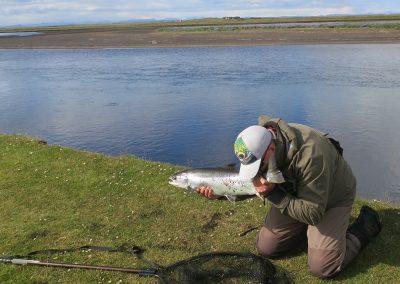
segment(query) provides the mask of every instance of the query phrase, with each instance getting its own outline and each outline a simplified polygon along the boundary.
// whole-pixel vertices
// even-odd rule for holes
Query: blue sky
[[[116,22],[137,19],[155,19],[176,18],[181,19],[207,17],[239,16],[244,17],[299,16],[311,16],[337,14],[400,13],[400,0],[393,0],[370,1],[364,0],[345,1],[339,0],[326,1],[320,0],[207,0],[175,0],[171,1],[163,0],[149,1],[143,0],[116,0],[112,1],[98,0],[87,1],[69,0],[60,1],[46,0],[0,0],[0,26],[45,24],[46,23],[59,24],[65,23]]]

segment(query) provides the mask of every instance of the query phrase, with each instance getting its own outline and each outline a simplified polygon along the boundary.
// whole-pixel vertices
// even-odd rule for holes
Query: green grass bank
[[[240,238],[239,233],[261,224],[268,209],[257,197],[234,203],[220,200],[212,201],[194,194],[189,194],[168,184],[168,177],[180,168],[168,164],[146,161],[129,156],[113,157],[45,144],[36,139],[22,136],[0,135],[0,256],[24,254],[30,251],[48,248],[62,248],[86,245],[117,246],[124,244],[137,245],[146,249],[144,257],[164,265],[205,252],[218,251],[234,251],[255,252],[254,244],[256,230]],[[357,201],[352,214],[354,218],[363,204],[368,204],[380,212],[384,226],[382,233],[371,245],[360,254],[351,266],[336,278],[325,282],[372,283],[398,283],[400,276],[400,208],[396,205],[370,201]],[[140,278],[135,275],[108,272],[13,266],[0,264],[0,283],[154,283],[156,278]],[[92,252],[39,257],[46,260],[143,268],[149,266],[125,254]],[[293,256],[273,261],[280,271],[284,271],[297,283],[317,283],[324,282],[310,275],[307,270],[307,252],[300,252]]]

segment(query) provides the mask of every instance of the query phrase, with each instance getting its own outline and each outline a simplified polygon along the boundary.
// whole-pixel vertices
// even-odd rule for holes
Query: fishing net
[[[271,262],[256,255],[248,253],[207,253],[181,261],[160,270],[158,275],[161,282],[166,283],[274,283],[275,268]]]

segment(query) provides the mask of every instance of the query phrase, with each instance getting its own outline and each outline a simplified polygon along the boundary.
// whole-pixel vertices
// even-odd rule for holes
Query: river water
[[[42,34],[44,33],[38,32],[0,32],[0,37],[22,37],[38,35]]]
[[[400,140],[400,44],[360,44],[356,45],[311,45],[199,48],[64,50],[0,50],[0,132],[35,135],[52,143],[114,155],[129,154],[148,159],[195,167],[222,166],[236,161],[232,149],[233,140],[244,127],[257,123],[258,114],[268,114],[291,122],[304,123],[329,133],[341,141],[346,159],[351,165],[358,180],[358,196],[366,198],[400,201],[400,152],[397,145]]]

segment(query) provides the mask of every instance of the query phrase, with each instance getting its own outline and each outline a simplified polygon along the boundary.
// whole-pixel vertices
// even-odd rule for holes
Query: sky
[[[49,0],[0,0],[0,26],[55,24],[75,24],[86,23],[119,22],[134,20],[157,19],[184,19],[210,17],[238,16],[243,17],[270,17],[293,16],[313,16],[339,14],[365,14],[400,13],[400,0],[383,0],[379,1],[357,0],[346,1],[342,0],[221,0],[154,0],[115,0],[111,1],[99,0],[84,1],[80,0],[65,0],[61,1]]]

